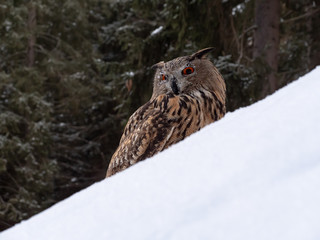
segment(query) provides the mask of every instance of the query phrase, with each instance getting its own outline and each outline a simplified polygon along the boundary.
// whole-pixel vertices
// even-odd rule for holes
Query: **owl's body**
[[[146,159],[176,143],[205,126],[223,117],[225,113],[225,84],[222,77],[210,61],[204,57],[212,48],[200,50],[200,51],[190,56],[180,57],[166,63],[162,62],[155,65],[157,69],[154,80],[154,85],[153,94],[150,100],[136,111],[130,118],[126,126],[119,145],[110,162],[107,173],[107,177],[112,175],[129,167],[139,161]]]

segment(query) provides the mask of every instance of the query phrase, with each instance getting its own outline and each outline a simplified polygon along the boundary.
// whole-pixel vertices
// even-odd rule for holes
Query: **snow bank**
[[[180,143],[157,155],[115,176],[95,184],[22,223],[0,234],[0,240],[34,239],[113,239],[243,239],[282,239],[320,239],[320,74],[320,66],[313,71],[267,98],[251,106],[226,115],[224,119],[205,128]]]

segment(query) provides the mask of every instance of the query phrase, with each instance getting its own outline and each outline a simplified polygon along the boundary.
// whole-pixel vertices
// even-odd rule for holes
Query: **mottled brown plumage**
[[[225,113],[225,84],[223,78],[214,66],[205,56],[213,48],[208,48],[199,51],[191,55],[177,58],[165,63],[161,62],[155,65],[156,71],[154,81],[153,95],[149,101],[138,109],[130,118],[126,126],[119,145],[110,162],[107,173],[107,177],[112,175],[129,167],[137,162],[152,156],[157,153],[176,143],[205,126],[223,117]]]

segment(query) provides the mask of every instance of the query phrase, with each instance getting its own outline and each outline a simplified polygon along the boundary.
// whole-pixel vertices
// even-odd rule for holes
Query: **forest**
[[[9,0],[0,2],[0,231],[28,218],[76,192],[104,178],[109,161],[116,147],[129,116],[150,98],[152,92],[153,64],[189,54],[206,47],[215,47],[210,57],[225,79],[227,86],[227,111],[233,111],[262,99],[311,70],[320,63],[320,28],[320,5],[318,1],[308,0],[109,0]]]

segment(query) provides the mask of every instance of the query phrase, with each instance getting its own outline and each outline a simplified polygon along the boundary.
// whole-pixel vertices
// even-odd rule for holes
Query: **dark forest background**
[[[210,57],[226,79],[228,99],[227,106],[228,111],[252,104],[311,70],[319,64],[320,32],[319,25],[320,19],[319,2],[311,0],[177,0],[124,0],[120,1],[92,0],[1,0],[0,5],[0,231],[43,210],[57,202],[103,178],[111,156],[117,145],[124,126],[129,116],[151,96],[153,72],[151,66],[161,60],[168,60],[207,47],[216,47]]]

